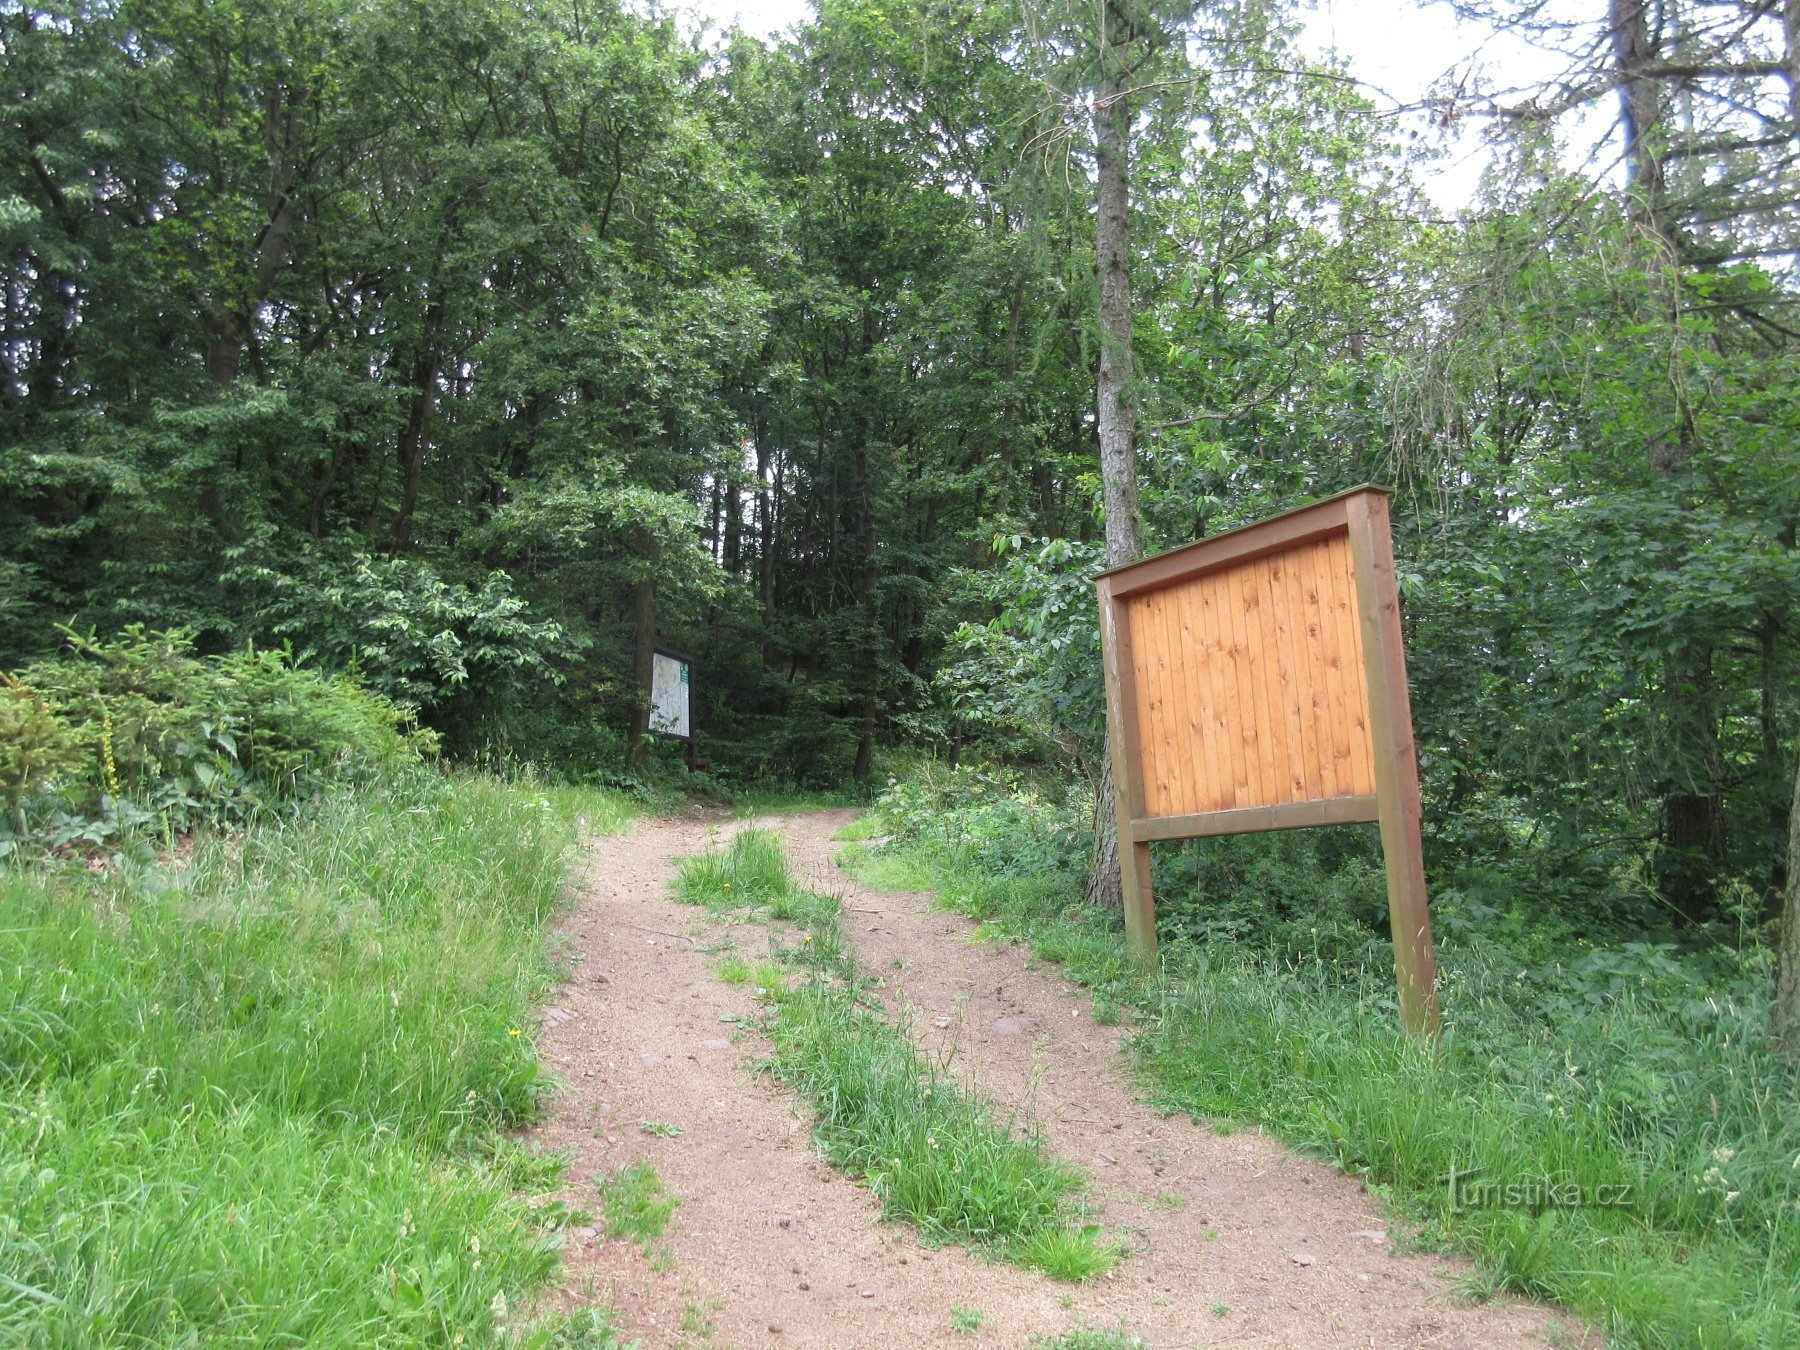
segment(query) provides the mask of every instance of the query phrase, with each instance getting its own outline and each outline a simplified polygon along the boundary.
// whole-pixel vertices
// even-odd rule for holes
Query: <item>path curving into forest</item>
[[[1515,1301],[1472,1303],[1455,1292],[1470,1267],[1452,1258],[1396,1251],[1378,1207],[1357,1182],[1255,1133],[1219,1134],[1136,1103],[1126,1082],[1123,1029],[1095,1025],[1088,997],[1013,945],[971,941],[973,922],[933,909],[930,896],[864,889],[836,867],[833,836],[855,813],[833,810],[739,824],[699,811],[639,822],[629,833],[596,841],[576,881],[578,904],[562,924],[578,963],[544,1015],[539,1052],[567,1084],[533,1138],[571,1152],[570,1205],[597,1210],[592,1178],[648,1160],[682,1201],[657,1251],[581,1227],[569,1237],[562,1300],[613,1302],[624,1330],[646,1346],[1016,1347],[1081,1326],[1129,1331],[1154,1346],[1598,1346],[1599,1338],[1566,1315]],[[1074,1287],[955,1248],[927,1249],[909,1226],[881,1221],[874,1197],[824,1164],[811,1147],[807,1107],[755,1069],[767,1045],[737,1022],[757,1017],[754,991],[717,980],[709,951],[727,940],[756,955],[767,929],[712,920],[669,894],[674,862],[750,823],[778,832],[800,884],[844,897],[843,928],[865,970],[883,976],[889,1012],[906,1017],[928,1052],[949,1051],[964,1081],[1035,1121],[1052,1151],[1088,1170],[1099,1219],[1131,1248],[1109,1277]],[[978,1330],[953,1331],[952,1309],[980,1311]]]

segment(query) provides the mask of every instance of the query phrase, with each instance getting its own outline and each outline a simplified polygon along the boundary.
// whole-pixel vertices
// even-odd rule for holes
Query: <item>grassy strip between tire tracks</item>
[[[831,1163],[864,1181],[880,1199],[887,1215],[914,1223],[928,1238],[960,1242],[1063,1280],[1082,1281],[1111,1268],[1119,1248],[1080,1213],[1081,1175],[998,1115],[988,1102],[958,1085],[943,1065],[922,1058],[904,1029],[892,1024],[873,1000],[877,983],[860,974],[840,928],[840,901],[794,887],[778,839],[767,830],[743,830],[722,850],[685,859],[677,872],[676,893],[719,914],[744,907],[800,925],[800,940],[777,951],[778,964],[749,965],[728,956],[720,971],[724,978],[752,982],[769,1006],[766,1028],[775,1046],[770,1069],[804,1095],[819,1113],[814,1138]]]
[[[518,1185],[554,1190],[560,1168],[498,1134],[535,1116],[546,1086],[531,1045],[532,1010],[557,978],[545,937],[582,816],[590,828],[620,829],[630,812],[616,796],[416,772],[320,800],[294,820],[203,843],[189,866],[119,864],[103,872],[0,872],[0,1344],[51,1347],[236,1345],[614,1345],[614,1335],[597,1314],[525,1326],[517,1309],[556,1270],[558,1208],[530,1205]]]

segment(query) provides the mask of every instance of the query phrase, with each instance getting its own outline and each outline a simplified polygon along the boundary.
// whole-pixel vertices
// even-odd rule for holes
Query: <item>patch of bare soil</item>
[[[535,1138],[575,1152],[569,1201],[598,1210],[591,1179],[644,1159],[682,1200],[657,1254],[588,1226],[570,1235],[564,1298],[611,1300],[627,1333],[649,1346],[1015,1347],[1079,1327],[1122,1328],[1157,1347],[1594,1345],[1599,1339],[1566,1317],[1521,1302],[1468,1303],[1453,1292],[1468,1267],[1448,1258],[1397,1252],[1377,1206],[1356,1182],[1256,1134],[1219,1135],[1136,1104],[1126,1082],[1120,1030],[1093,1024],[1088,998],[1012,946],[969,942],[973,923],[932,909],[929,895],[870,892],[835,868],[832,835],[854,812],[822,812],[772,821],[803,884],[845,897],[844,927],[865,969],[888,980],[884,995],[931,1052],[950,1051],[965,1081],[1034,1121],[1055,1153],[1090,1170],[1098,1219],[1131,1247],[1110,1277],[1073,1287],[954,1248],[927,1249],[909,1226],[881,1221],[876,1199],[815,1156],[806,1106],[756,1070],[767,1046],[736,1023],[757,1016],[754,991],[718,981],[709,952],[732,941],[751,958],[767,943],[763,926],[712,922],[667,892],[675,858],[715,844],[735,827],[703,813],[640,822],[630,833],[596,843],[565,931],[580,958],[572,979],[546,1011],[538,1046],[568,1083]]]

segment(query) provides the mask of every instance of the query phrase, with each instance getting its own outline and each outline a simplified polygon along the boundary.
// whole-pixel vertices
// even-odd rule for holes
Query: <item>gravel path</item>
[[[1454,1296],[1467,1267],[1449,1258],[1396,1252],[1378,1207],[1356,1182],[1254,1133],[1222,1135],[1136,1104],[1124,1076],[1123,1030],[1093,1024],[1089,998],[1013,946],[969,941],[973,923],[931,908],[929,895],[867,891],[835,867],[832,837],[855,813],[820,812],[756,822],[780,832],[801,883],[845,898],[844,926],[865,970],[883,976],[889,1011],[906,1016],[928,1050],[948,1052],[966,1081],[1038,1123],[1051,1149],[1091,1172],[1099,1219],[1131,1247],[1110,1277],[1072,1287],[952,1248],[926,1249],[908,1226],[880,1222],[874,1199],[814,1155],[805,1107],[755,1070],[767,1047],[735,1022],[757,1015],[753,992],[715,979],[709,951],[728,941],[755,957],[767,939],[762,925],[714,923],[667,893],[674,861],[741,828],[709,813],[643,820],[629,833],[597,842],[578,881],[579,905],[563,925],[580,961],[544,1017],[539,1050],[567,1084],[534,1138],[575,1153],[569,1202],[595,1210],[592,1177],[647,1159],[681,1200],[659,1256],[581,1229],[566,1250],[564,1301],[608,1300],[643,1346],[1016,1347],[1079,1327],[1124,1328],[1154,1346],[1597,1346],[1598,1338],[1567,1317],[1520,1302],[1472,1303]],[[951,1309],[980,1311],[977,1331],[953,1331]]]

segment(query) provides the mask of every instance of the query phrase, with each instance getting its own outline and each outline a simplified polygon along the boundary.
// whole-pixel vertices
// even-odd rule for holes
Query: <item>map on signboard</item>
[[[690,663],[658,651],[654,656],[651,707],[649,726],[652,732],[685,738],[692,736]]]

